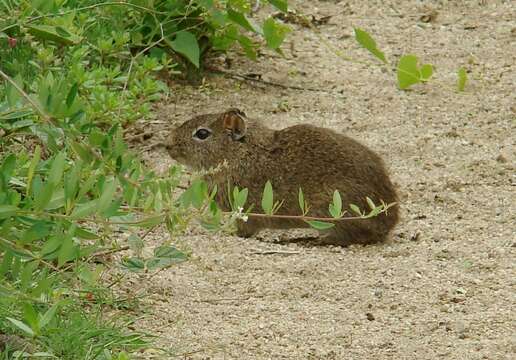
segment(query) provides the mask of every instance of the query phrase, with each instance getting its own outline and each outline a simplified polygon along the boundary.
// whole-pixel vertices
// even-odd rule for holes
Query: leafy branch
[[[377,43],[369,33],[362,29],[354,27],[355,40],[381,62],[376,65],[390,72],[395,72],[397,79],[398,87],[403,90],[407,89],[413,85],[428,82],[432,76],[434,71],[434,65],[428,64],[418,65],[419,60],[417,56],[411,54],[401,56],[396,66],[391,65],[387,59],[384,52],[378,47]],[[369,62],[347,56],[339,49],[334,47],[320,32],[311,21],[304,21],[303,24],[306,24],[314,33],[322,44],[339,58],[345,61],[368,66],[372,66]],[[464,91],[467,80],[467,75],[464,68],[460,67],[457,72],[457,81],[456,90],[460,92]],[[306,17],[305,15],[299,15]]]

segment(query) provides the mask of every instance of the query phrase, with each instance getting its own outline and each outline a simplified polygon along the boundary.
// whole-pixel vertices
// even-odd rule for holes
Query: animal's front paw
[[[257,231],[256,227],[252,225],[248,222],[245,222],[241,220],[237,220],[237,230],[236,232],[237,236],[247,238],[252,237]]]

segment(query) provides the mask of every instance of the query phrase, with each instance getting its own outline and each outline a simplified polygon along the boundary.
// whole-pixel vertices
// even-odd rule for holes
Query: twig
[[[123,246],[123,247],[112,249],[100,251],[93,254],[89,257],[92,258],[99,257],[123,251],[130,249],[130,247],[128,246]]]
[[[318,217],[309,216],[301,215],[284,215],[272,214],[272,215],[257,213],[246,213],[247,216],[252,217],[278,218],[295,220],[310,221],[334,222],[346,220],[362,220],[366,218],[362,216],[342,217],[338,218]]]
[[[260,251],[257,249],[254,251],[250,252],[250,254],[257,255],[268,255],[277,254],[290,255],[299,254],[302,252],[298,251],[292,251],[274,250],[270,250]]]
[[[147,136],[152,137],[155,133],[155,131],[146,131],[148,132],[143,132],[125,137],[124,140],[128,142],[139,138],[143,138],[142,139]]]
[[[155,148],[164,147],[166,146],[164,142],[157,142],[150,144],[141,148],[140,151],[143,152],[153,150]]]
[[[238,298],[218,298],[206,299],[202,299],[194,300],[194,302],[200,302],[215,303],[227,301],[246,301],[250,299],[252,297],[250,296],[246,296],[248,297]],[[263,296],[255,296],[255,298],[261,297]]]
[[[238,74],[224,70],[216,68],[208,68],[209,71],[216,73],[220,73],[232,78],[240,80],[244,80],[253,82],[260,83],[271,86],[280,87],[280,88],[298,90],[304,91],[325,92],[330,92],[327,90],[307,87],[303,87],[292,85],[287,85],[275,82],[273,82],[253,77],[246,75]]]

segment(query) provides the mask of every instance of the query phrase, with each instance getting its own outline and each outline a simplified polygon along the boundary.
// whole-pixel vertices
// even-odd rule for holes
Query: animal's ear
[[[246,133],[246,116],[244,112],[235,108],[233,108],[228,110],[224,113],[222,115],[223,128],[233,140],[237,141],[242,139]]]

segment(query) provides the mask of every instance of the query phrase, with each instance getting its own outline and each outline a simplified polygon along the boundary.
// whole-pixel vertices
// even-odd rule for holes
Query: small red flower
[[[8,44],[10,48],[12,48],[16,47],[17,41],[17,39],[16,38],[8,37]]]

